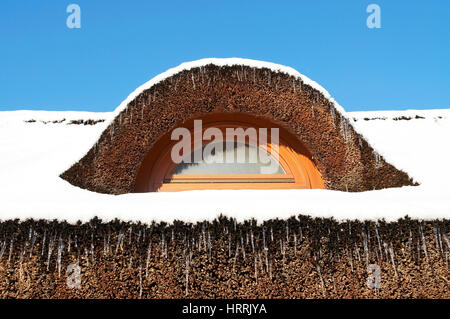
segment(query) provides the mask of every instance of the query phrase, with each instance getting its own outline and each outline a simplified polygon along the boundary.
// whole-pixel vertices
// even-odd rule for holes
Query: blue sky
[[[71,0],[2,0],[0,4],[0,110],[29,109],[111,111],[138,86],[160,73],[183,62],[208,57],[241,57],[268,61],[291,66],[320,84],[348,111],[362,110],[450,108],[450,0],[376,0],[244,1],[151,1]],[[366,27],[367,5],[377,3],[381,9],[381,29],[370,29]],[[71,2],[81,6],[81,29],[68,29],[66,8]]]

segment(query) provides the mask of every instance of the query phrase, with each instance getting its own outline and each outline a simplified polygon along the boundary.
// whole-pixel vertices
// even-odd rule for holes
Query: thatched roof
[[[345,113],[327,94],[320,86],[309,80],[288,70],[278,69],[270,64],[253,64],[244,59],[225,64],[207,60],[197,63],[189,68],[183,67],[158,81],[152,81],[133,93],[133,98],[128,98],[126,105],[122,103],[114,119],[105,130],[98,141],[82,159],[61,175],[65,179],[76,186],[101,193],[120,194],[133,192],[138,172],[146,155],[159,139],[170,131],[188,120],[219,112],[224,113],[242,113],[266,119],[280,125],[300,140],[311,155],[328,189],[347,191],[363,191],[410,185],[415,184],[406,173],[398,170],[379,156],[360,134],[355,131]]]

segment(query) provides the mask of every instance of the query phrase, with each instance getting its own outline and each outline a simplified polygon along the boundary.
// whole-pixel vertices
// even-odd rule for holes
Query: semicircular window
[[[219,189],[276,189],[323,188],[323,182],[314,164],[300,141],[279,126],[267,121],[240,114],[214,114],[202,118],[202,128],[196,128],[193,121],[190,120],[180,126],[189,131],[187,143],[171,138],[172,132],[169,132],[153,145],[142,164],[136,180],[135,192],[160,191],[173,191]],[[204,137],[209,128],[214,129],[214,139]],[[188,138],[196,135],[203,136],[200,144],[195,144],[196,139]],[[273,130],[277,131],[274,136],[267,134]],[[234,133],[228,136],[229,129]],[[257,132],[255,137],[250,132]]]

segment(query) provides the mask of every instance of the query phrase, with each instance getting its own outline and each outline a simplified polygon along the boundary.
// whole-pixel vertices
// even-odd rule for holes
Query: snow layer
[[[150,80],[139,87],[126,98],[114,111],[114,116],[111,120],[126,108],[130,102],[134,100],[139,94],[155,85],[156,84],[180,72],[212,64],[218,66],[230,66],[241,65],[261,69],[266,68],[276,72],[285,73],[303,81],[304,83],[321,92],[324,96],[326,98],[332,102],[338,111],[344,115],[346,113],[342,107],[331,97],[327,90],[317,83],[294,69],[290,67],[274,63],[256,60],[240,58],[207,58],[183,63],[160,74]]]
[[[356,219],[363,220],[384,219],[391,222],[407,215],[416,219],[450,218],[450,192],[446,182],[450,179],[450,171],[447,165],[450,161],[450,110],[431,110],[433,111],[372,112],[347,113],[349,118],[356,119],[353,123],[386,159],[407,172],[423,184],[417,187],[407,187],[357,193],[350,193],[326,190],[253,190],[197,191],[170,193],[129,194],[116,196],[93,193],[73,186],[59,178],[59,174],[80,158],[87,145],[91,146],[104,128],[104,123],[93,125],[68,125],[69,120],[88,119],[112,119],[116,113],[56,112],[38,112],[28,111],[0,112],[0,219],[58,219],[74,223],[80,220],[84,222],[96,216],[106,222],[117,218],[122,220],[148,223],[162,221],[171,222],[176,219],[192,222],[215,219],[220,214],[242,220],[254,218],[259,222],[272,218],[286,218],[300,214],[321,217],[333,217],[338,220]],[[404,116],[414,119],[396,121],[392,118]],[[45,123],[40,121],[52,121],[66,119],[63,123]],[[386,118],[367,121],[363,118]],[[425,118],[415,119],[415,114]],[[24,122],[32,119],[37,121],[30,123]]]

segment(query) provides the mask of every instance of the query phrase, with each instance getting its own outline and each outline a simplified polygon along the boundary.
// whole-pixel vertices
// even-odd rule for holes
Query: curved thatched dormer
[[[158,157],[162,156],[159,150],[166,142],[172,130],[183,125],[190,125],[194,119],[244,118],[251,122],[264,123],[279,128],[288,140],[292,140],[307,163],[306,173],[309,177],[309,188],[323,188],[346,191],[362,191],[414,184],[407,174],[397,169],[378,155],[362,136],[355,131],[343,110],[322,87],[291,68],[264,62],[241,59],[206,59],[183,64],[156,77],[133,92],[115,111],[115,116],[93,147],[76,163],[60,176],[74,185],[96,192],[118,194],[150,190],[145,185],[152,182],[152,170]]]

